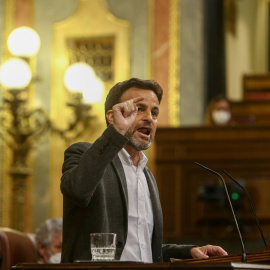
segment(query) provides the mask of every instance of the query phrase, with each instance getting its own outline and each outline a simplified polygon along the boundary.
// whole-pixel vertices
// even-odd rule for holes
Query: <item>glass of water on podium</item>
[[[92,261],[113,261],[115,257],[116,245],[116,234],[114,233],[92,233],[94,234],[90,234],[91,250],[92,257]]]

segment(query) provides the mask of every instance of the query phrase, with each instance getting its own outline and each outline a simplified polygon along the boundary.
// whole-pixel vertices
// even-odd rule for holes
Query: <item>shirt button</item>
[[[139,200],[143,201],[143,199],[144,199],[142,195],[140,195],[139,198]]]

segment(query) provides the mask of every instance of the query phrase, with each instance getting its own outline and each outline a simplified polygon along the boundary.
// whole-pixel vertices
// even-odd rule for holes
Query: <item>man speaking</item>
[[[105,111],[107,127],[101,136],[92,144],[85,142],[74,143],[65,152],[61,189],[63,196],[63,233],[62,262],[72,262],[76,260],[91,260],[90,245],[90,233],[97,233],[108,232],[117,234],[116,260],[127,261],[160,262],[168,261],[172,258],[206,258],[213,255],[222,256],[227,254],[221,247],[209,245],[201,247],[190,245],[162,245],[163,231],[163,217],[156,182],[150,170],[146,167],[147,159],[142,151],[147,149],[151,144],[156,132],[159,109],[163,91],[159,84],[155,81],[132,78],[114,85],[107,96],[105,104]]]

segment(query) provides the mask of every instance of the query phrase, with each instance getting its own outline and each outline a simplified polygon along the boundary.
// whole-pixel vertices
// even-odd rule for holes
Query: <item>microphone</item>
[[[242,248],[242,257],[241,261],[244,262],[246,262],[246,254],[244,245],[241,233],[239,227],[234,211],[230,198],[227,187],[224,180],[220,174],[216,172],[209,168],[205,167],[205,166],[200,164],[196,162],[194,162],[195,164],[212,173],[218,176],[221,180],[223,184],[227,199],[230,206],[233,217],[233,219],[235,223],[237,229],[241,244]]]
[[[266,248],[267,246],[267,244],[264,236],[260,225],[255,211],[253,205],[251,198],[249,194],[245,188],[237,181],[228,173],[224,170],[222,171],[236,184],[244,191],[247,196],[250,205],[254,216],[259,230],[262,238],[264,242],[265,246]]]

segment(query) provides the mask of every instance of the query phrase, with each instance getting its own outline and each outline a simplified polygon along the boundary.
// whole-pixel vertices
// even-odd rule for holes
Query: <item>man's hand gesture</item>
[[[123,135],[125,135],[128,130],[133,124],[135,120],[137,113],[137,108],[136,103],[143,100],[145,98],[141,97],[137,97],[123,102],[115,105],[111,108],[113,109],[107,112],[107,118],[109,118],[111,124],[115,127],[117,131]]]

